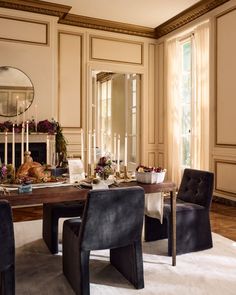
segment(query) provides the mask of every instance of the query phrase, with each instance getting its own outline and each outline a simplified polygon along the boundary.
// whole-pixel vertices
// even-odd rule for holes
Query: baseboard
[[[230,206],[236,207],[236,201],[224,198],[223,197],[213,196],[213,202],[214,202]]]

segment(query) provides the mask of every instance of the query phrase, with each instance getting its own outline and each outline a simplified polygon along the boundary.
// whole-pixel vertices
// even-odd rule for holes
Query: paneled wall
[[[35,106],[37,103],[38,115],[38,119],[50,119],[56,115],[55,101],[56,93],[56,77],[55,73],[56,67],[55,63],[56,59],[55,52],[56,52],[55,27],[55,18],[51,17],[28,13],[24,13],[20,11],[13,11],[5,9],[0,9],[0,66],[11,66],[22,70],[31,80],[34,86],[35,98],[32,105],[27,113],[28,119],[35,115]],[[1,116],[0,120],[3,121],[7,119]],[[11,119],[16,120],[14,117]]]
[[[165,42],[174,36],[183,34],[183,32],[191,32],[192,27],[205,20],[210,20],[210,121],[210,125],[204,127],[209,129],[210,138],[209,159],[209,170],[213,171],[215,175],[215,187],[214,194],[221,197],[236,200],[236,104],[236,98],[235,100],[236,86],[235,80],[236,74],[236,36],[235,32],[236,22],[236,0],[232,0],[228,2],[200,18],[158,40],[158,45],[156,45],[156,53],[157,57],[156,66],[157,74],[155,75],[156,79],[157,110],[158,117],[157,146],[156,154],[158,155],[158,162],[165,164],[168,157],[166,131],[166,111],[167,107],[164,92],[166,81],[165,54]],[[155,158],[152,152],[151,159]]]
[[[215,173],[215,193],[219,196],[223,195],[228,198],[236,200],[236,115],[236,98],[235,100],[236,86],[235,80],[236,74],[236,37],[235,33],[236,19],[236,4],[234,0],[234,5],[218,13],[214,16],[213,23],[214,35],[215,37],[213,49],[214,57],[214,62],[211,69],[215,72],[214,91],[214,97],[212,97],[212,103],[215,109],[213,121],[214,121],[214,133],[212,155],[212,168]]]
[[[12,66],[23,70],[31,79],[35,89],[35,99],[28,113],[28,119],[35,115],[35,105],[37,104],[38,120],[54,118],[60,122],[68,142],[68,151],[70,156],[76,156],[80,155],[81,142],[80,131],[82,127],[86,135],[92,124],[91,120],[92,104],[92,70],[98,70],[111,71],[121,73],[137,73],[141,75],[141,99],[140,142],[140,162],[147,165],[157,165],[160,158],[157,152],[157,123],[156,78],[155,62],[157,58],[155,45],[156,40],[141,37],[76,27],[57,23],[57,18],[38,14],[0,8],[0,65]],[[87,142],[85,137],[85,151]],[[3,116],[0,121],[4,121]]]

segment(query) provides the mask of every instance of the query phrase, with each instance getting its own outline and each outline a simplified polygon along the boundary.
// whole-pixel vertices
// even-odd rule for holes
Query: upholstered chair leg
[[[177,230],[176,233],[176,253],[177,255],[191,252],[195,251],[199,251],[211,248],[213,246],[212,241],[211,228],[209,218],[209,212],[206,210],[193,210],[191,211],[187,210],[182,212],[177,212],[176,219]],[[172,248],[171,237],[172,231],[171,226],[168,226],[169,231],[168,232],[168,255],[171,256],[172,254]],[[170,223],[170,216],[168,220]]]
[[[0,290],[0,294],[3,295],[14,295],[15,293],[15,269],[13,264],[11,267],[10,267],[6,270],[2,272],[1,273],[0,280],[1,278]]]
[[[136,289],[140,289],[144,288],[143,270],[143,266],[142,251],[141,241],[138,241],[130,245],[124,247],[112,249],[110,251],[110,261],[113,266],[129,281],[134,285]]]
[[[48,208],[44,206],[43,215],[43,238],[48,248],[52,254],[54,254],[58,253],[58,218],[54,217],[51,212]]]
[[[78,243],[74,240],[78,239],[78,238],[68,225],[68,222],[64,222],[63,231],[63,272],[65,276],[69,282],[72,288],[77,295],[90,295],[89,280],[89,263],[90,251],[84,251],[80,249]]]
[[[168,230],[167,225],[167,221],[164,217],[163,219],[163,223],[161,224],[159,220],[160,219],[150,217],[146,215],[145,215],[144,234],[144,239],[146,242],[164,239],[167,238],[168,234],[167,232]]]

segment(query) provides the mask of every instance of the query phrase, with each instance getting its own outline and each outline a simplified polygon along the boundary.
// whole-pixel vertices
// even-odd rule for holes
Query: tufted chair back
[[[178,193],[178,194],[177,198],[185,202],[188,202],[200,205],[208,209],[210,208],[212,198],[213,190],[214,178],[214,174],[210,172],[192,169],[185,169],[184,172]]]
[[[88,250],[92,250],[122,247],[132,243],[140,239],[143,224],[144,206],[144,190],[140,187],[134,187],[132,188],[118,188],[106,190],[93,190],[89,192],[80,232],[80,241],[81,249]],[[96,225],[99,224],[99,231]]]

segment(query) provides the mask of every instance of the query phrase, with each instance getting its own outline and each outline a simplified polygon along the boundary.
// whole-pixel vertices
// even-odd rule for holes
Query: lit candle
[[[25,163],[24,162],[24,121],[22,124],[21,140],[21,164]]]
[[[113,151],[114,161],[116,161],[116,148],[117,142],[116,133],[114,133],[114,138],[113,147]]]
[[[93,136],[93,150],[94,164],[96,164],[96,133],[94,129]]]
[[[117,172],[120,172],[120,136],[118,133],[117,146]]]
[[[12,165],[14,169],[15,167],[15,126],[14,128],[15,124],[13,124],[12,133]]]
[[[91,131],[89,131],[88,136],[88,164],[91,164]]]
[[[29,151],[29,123],[27,120],[26,125],[26,151]]]
[[[49,150],[50,145],[49,147],[50,144],[49,135],[47,135],[46,144],[46,164],[49,164],[50,158],[50,154],[49,152],[50,148]]]
[[[127,133],[125,133],[125,138],[124,153],[124,166],[128,167],[127,166]]]
[[[81,160],[84,161],[84,133],[82,128],[81,131]]]
[[[8,164],[7,160],[8,161],[7,157],[8,159],[7,155],[8,151],[8,148],[7,143],[8,145],[7,131],[5,133],[5,156],[4,161],[6,166]]]
[[[37,123],[38,119],[37,116],[38,118],[37,109],[37,103],[35,106],[35,130],[37,133]]]

